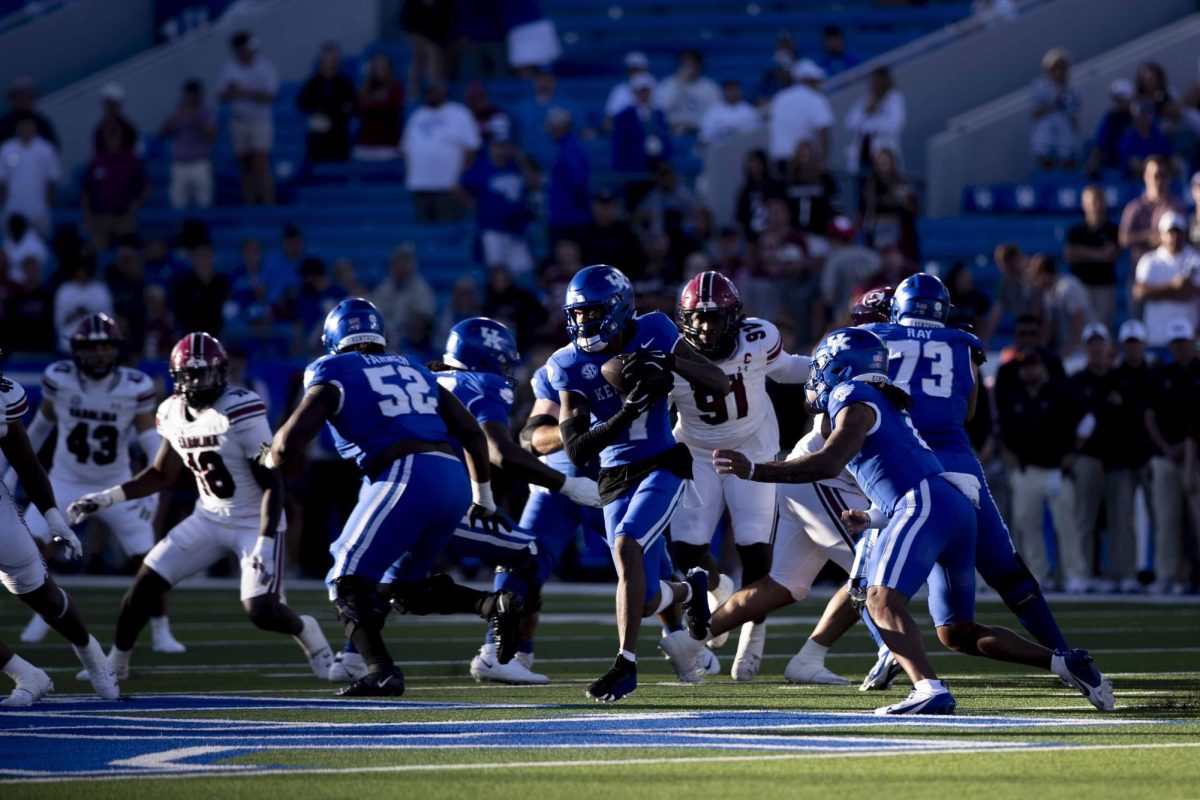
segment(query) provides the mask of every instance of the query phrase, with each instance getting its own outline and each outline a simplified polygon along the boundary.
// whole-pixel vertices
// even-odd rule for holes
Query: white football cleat
[[[186,646],[177,640],[170,631],[168,618],[165,616],[151,618],[152,646],[152,652],[172,654],[180,654],[186,652]]]
[[[716,675],[720,673],[721,667],[718,657],[707,647],[701,647],[698,656],[698,664],[700,668],[705,675]]]
[[[490,657],[485,652],[481,651],[473,657],[470,666],[470,673],[474,679],[480,682],[488,681],[513,685],[545,685],[551,683],[546,675],[535,673],[517,657],[504,664],[500,663],[494,655]]]
[[[843,685],[850,685],[850,681],[834,673],[826,667],[823,661],[819,661],[796,654],[789,662],[785,670],[784,677],[789,683],[798,684]]]
[[[700,651],[704,649],[701,643],[691,638],[687,631],[680,630],[669,634],[659,640],[659,647],[670,662],[680,682],[691,684],[702,684],[706,682],[700,666]]]
[[[335,656],[329,672],[329,681],[336,683],[351,683],[366,676],[368,669],[365,661],[359,653],[339,651]]]
[[[312,670],[315,676],[323,680],[329,680],[334,660],[333,652],[317,621],[311,616],[304,615],[299,618],[303,624],[302,632],[293,637],[300,645],[308,658]]]
[[[13,707],[22,707],[32,705],[54,690],[54,685],[47,673],[35,667],[28,673],[16,678],[16,684],[11,694],[0,702],[0,706]]]
[[[710,612],[714,612],[732,597],[736,589],[731,577],[723,573],[719,575],[718,585],[716,589],[707,593]],[[718,649],[726,643],[729,637],[729,631],[714,637],[706,642],[707,646],[711,649]]]
[[[743,624],[740,632],[738,650],[731,668],[731,676],[734,681],[741,682],[748,682],[753,680],[757,675],[760,669],[765,642],[766,623],[759,624],[748,622]]]
[[[40,615],[35,613],[19,635],[19,640],[23,643],[29,644],[42,642],[51,629],[49,625]]]
[[[115,680],[126,680],[129,676],[129,665],[132,652],[120,652],[114,645],[110,650],[106,659],[101,651],[100,661],[112,671]],[[88,661],[85,661],[81,648],[74,648],[84,666],[75,676],[78,681],[91,682],[96,685],[91,676]],[[96,641],[93,636],[92,641]]]
[[[515,655],[515,660],[519,662],[528,669],[531,671],[535,660],[535,654],[531,652],[527,653],[519,652]]]
[[[110,657],[106,657],[96,638],[92,635],[85,647],[72,646],[85,669],[77,677],[89,681],[98,695],[105,700],[117,700],[120,695],[118,683],[119,678],[127,677],[129,653],[121,653],[114,647]]]

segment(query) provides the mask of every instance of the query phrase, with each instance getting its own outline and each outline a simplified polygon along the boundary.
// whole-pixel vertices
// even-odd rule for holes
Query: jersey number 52
[[[373,391],[384,397],[378,403],[380,410],[385,416],[392,417],[413,413],[420,414],[437,414],[437,403],[431,387],[419,371],[411,367],[400,365],[388,365],[363,369]]]

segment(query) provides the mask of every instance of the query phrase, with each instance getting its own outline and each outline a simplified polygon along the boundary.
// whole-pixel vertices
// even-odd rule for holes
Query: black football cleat
[[[517,652],[519,641],[519,623],[524,614],[524,605],[522,597],[514,592],[504,591],[491,594],[485,603],[486,617],[492,628],[493,639],[497,650],[497,659],[499,663],[506,664],[514,658]]]
[[[606,673],[591,684],[585,691],[585,695],[596,702],[607,703],[616,702],[630,695],[637,689],[637,677],[636,664],[618,655],[613,665]]]
[[[368,674],[352,683],[337,690],[334,694],[339,697],[398,697],[404,694],[405,688],[405,682],[403,674],[394,667],[390,672]]]
[[[686,624],[690,636],[694,639],[703,641],[709,638],[709,624],[711,617],[711,612],[708,605],[708,574],[703,568],[695,567],[688,572],[686,579],[692,590],[692,597],[683,604]]]

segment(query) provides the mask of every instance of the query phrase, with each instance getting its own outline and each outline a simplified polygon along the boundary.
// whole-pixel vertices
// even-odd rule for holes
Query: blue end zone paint
[[[903,738],[826,733],[836,728],[1019,729],[1135,724],[1142,721],[988,717],[882,718],[866,713],[829,713],[790,711],[711,711],[644,713],[595,713],[532,719],[474,719],[427,722],[396,720],[413,712],[518,709],[566,710],[570,706],[417,702],[344,702],[332,700],[187,695],[133,698],[120,702],[49,700],[29,709],[0,709],[0,778],[133,776],[235,769],[245,774],[282,765],[234,767],[222,762],[227,758],[267,750],[341,749],[575,749],[649,748],[759,750],[805,753],[851,752],[870,753],[981,750],[1060,746],[1057,742]],[[379,713],[381,721],[340,723],[243,719],[245,712],[266,710],[363,711]],[[171,715],[199,711],[224,714],[223,718],[179,719]]]

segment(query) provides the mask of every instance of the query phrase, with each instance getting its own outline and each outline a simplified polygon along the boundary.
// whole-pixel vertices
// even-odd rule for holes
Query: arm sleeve
[[[781,352],[777,358],[771,362],[768,371],[768,376],[777,382],[792,384],[803,384],[809,379],[811,368],[811,358],[806,356]]]
[[[626,429],[638,415],[637,411],[624,405],[613,417],[589,429],[588,418],[583,416],[575,417],[560,423],[560,430],[568,457],[574,465],[581,467],[599,457],[602,450],[614,441],[618,435]]]
[[[322,358],[312,364],[305,370],[303,384],[303,388],[305,392],[317,385],[328,385],[337,389],[339,398],[335,414],[341,411],[345,396],[343,383],[338,378],[334,365],[330,359]]]
[[[513,398],[513,391],[506,386],[497,386],[489,385],[484,392],[479,393],[466,404],[468,409],[481,425],[487,422],[496,422],[506,426],[509,422],[509,415]]]

